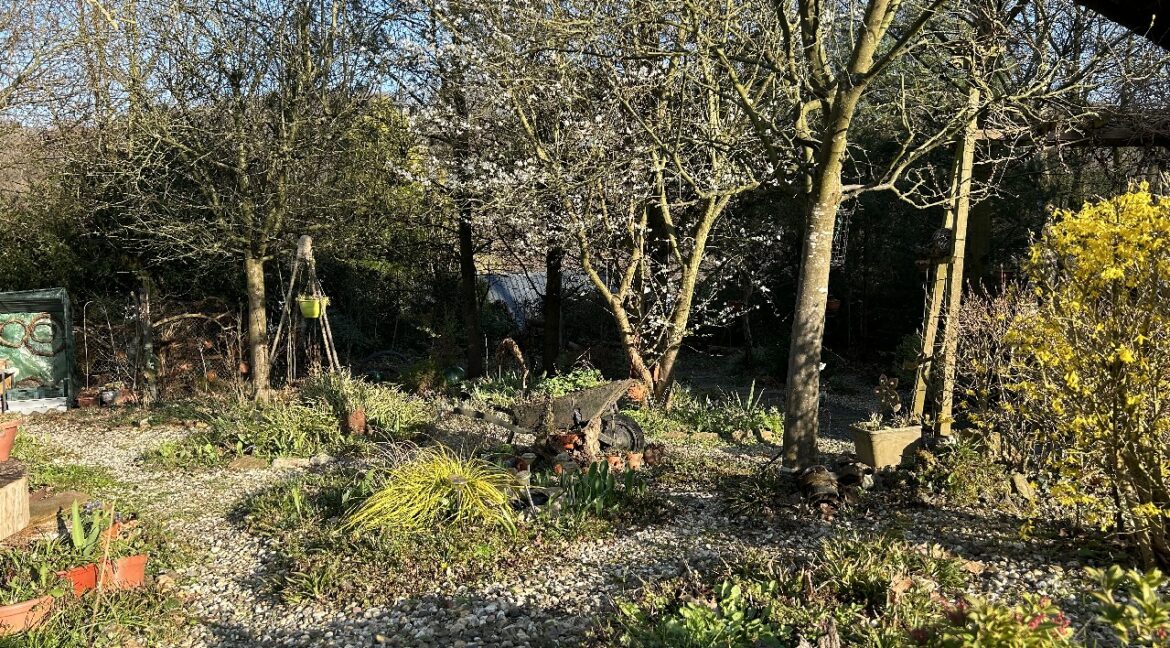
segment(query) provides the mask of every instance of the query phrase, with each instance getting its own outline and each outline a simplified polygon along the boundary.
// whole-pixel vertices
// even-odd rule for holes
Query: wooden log
[[[7,538],[25,528],[29,521],[29,502],[27,470],[19,460],[11,459],[0,464],[0,540]]]

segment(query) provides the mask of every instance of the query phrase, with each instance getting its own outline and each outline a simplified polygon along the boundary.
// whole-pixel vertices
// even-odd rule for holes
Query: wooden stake
[[[946,321],[943,334],[942,389],[937,427],[938,434],[944,436],[950,435],[953,421],[953,403],[958,337],[959,314],[961,304],[967,223],[970,210],[970,199],[978,123],[977,112],[981,97],[980,89],[974,87],[969,90],[968,110],[971,116],[960,148],[959,181],[959,190],[955,199],[955,226],[953,232],[954,255],[949,268]]]

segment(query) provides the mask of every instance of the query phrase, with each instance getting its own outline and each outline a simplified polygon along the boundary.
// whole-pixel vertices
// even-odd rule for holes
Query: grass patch
[[[809,563],[779,565],[760,552],[750,553],[722,572],[706,576],[692,575],[648,586],[636,599],[618,601],[619,614],[605,633],[610,641],[628,646],[696,648],[714,646],[741,647],[797,645],[803,639],[815,645],[818,638],[830,632],[838,632],[843,645],[911,646],[910,632],[942,621],[945,612],[937,600],[958,596],[965,581],[960,563],[928,547],[916,547],[896,538],[881,535],[827,541]]]
[[[0,637],[0,648],[78,648],[170,645],[187,634],[182,630],[186,620],[183,614],[183,602],[168,594],[151,588],[141,590],[103,593],[100,599],[92,593],[78,599],[70,595],[57,598],[51,613],[40,626],[23,634]]]
[[[360,451],[372,442],[410,438],[429,428],[435,416],[426,403],[389,387],[371,384],[341,374],[328,374],[307,381],[302,390],[285,393],[267,403],[238,401],[201,414],[202,428],[179,440],[165,443],[143,455],[144,463],[155,467],[192,469],[196,467],[221,465],[240,455],[309,457],[320,454],[340,455]],[[349,414],[358,407],[365,412],[368,428],[365,433],[352,433],[346,429],[345,422]]]
[[[74,490],[95,494],[107,492],[121,485],[108,468],[100,466],[55,463],[63,458],[71,458],[73,454],[50,444],[24,434],[18,435],[13,447],[12,456],[22,461],[29,471],[29,486],[34,489],[47,488],[58,491]]]
[[[596,387],[608,382],[599,370],[587,367],[574,369],[568,373],[549,377],[541,376],[534,376],[528,390],[528,396],[549,396],[556,398],[575,391]],[[525,396],[520,377],[512,372],[492,378],[477,380],[471,384],[469,394],[473,402],[499,407],[510,407],[519,399]]]
[[[583,537],[602,537],[640,511],[657,510],[645,504],[644,490],[629,489],[609,475],[580,477],[579,499],[565,501],[557,507],[566,512],[560,516],[536,515],[516,504],[522,494],[513,491],[508,498],[510,525],[475,516],[459,517],[454,499],[460,497],[448,484],[442,489],[450,498],[430,502],[424,516],[431,524],[406,524],[391,515],[375,528],[355,529],[350,518],[388,483],[394,492],[395,470],[358,472],[338,469],[325,473],[300,475],[249,498],[241,507],[242,520],[251,532],[271,539],[284,564],[273,586],[285,599],[295,602],[314,599],[370,604],[439,587],[465,585],[501,577],[510,571],[530,569],[534,556],[556,551],[567,542]],[[415,468],[404,469],[413,474],[429,460],[425,453]]]
[[[649,437],[670,439],[699,437],[711,433],[724,441],[737,443],[764,442],[780,438],[783,432],[783,415],[778,408],[763,406],[761,396],[763,392],[756,392],[754,383],[745,399],[736,392],[722,394],[716,397],[696,395],[683,385],[675,385],[670,408],[650,407],[623,411],[638,423]]]

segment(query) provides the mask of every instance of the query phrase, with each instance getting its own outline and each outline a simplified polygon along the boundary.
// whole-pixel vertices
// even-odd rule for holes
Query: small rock
[[[1011,483],[1014,491],[1026,500],[1031,501],[1035,499],[1035,490],[1029,482],[1026,476],[1020,473],[1013,473],[1011,476]]]

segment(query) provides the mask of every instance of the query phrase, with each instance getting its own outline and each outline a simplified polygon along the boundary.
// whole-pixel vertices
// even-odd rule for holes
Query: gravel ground
[[[534,555],[530,569],[499,582],[426,593],[378,608],[343,608],[320,601],[291,607],[271,597],[263,587],[274,553],[230,519],[230,511],[241,499],[301,469],[236,471],[222,469],[188,473],[144,470],[137,461],[143,451],[188,432],[179,426],[111,426],[66,415],[37,420],[27,427],[27,433],[76,451],[70,462],[106,466],[114,470],[147,515],[155,515],[199,550],[195,564],[175,576],[194,623],[178,646],[494,646],[499,647],[579,645],[616,597],[635,590],[643,583],[733,561],[747,549],[761,549],[794,558],[810,554],[826,537],[886,527],[895,511],[879,497],[830,523],[810,519],[771,528],[751,528],[724,516],[713,492],[699,484],[657,485],[675,511],[670,520],[597,541],[579,543],[557,557]],[[1030,591],[1045,593],[1065,605],[1076,621],[1081,584],[1077,562],[1061,558],[1060,549],[1019,540],[1019,520],[967,511],[920,507],[906,512],[905,533],[911,540],[940,546],[985,568],[972,590],[990,598]],[[677,445],[670,448],[675,463],[704,456],[722,461],[758,464],[767,459],[771,449]],[[843,425],[833,420],[822,442],[822,451],[833,455],[853,450],[843,436]],[[844,400],[827,404],[840,420],[855,416],[863,404]],[[457,438],[472,425],[460,419],[444,422],[444,432]]]

